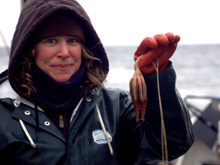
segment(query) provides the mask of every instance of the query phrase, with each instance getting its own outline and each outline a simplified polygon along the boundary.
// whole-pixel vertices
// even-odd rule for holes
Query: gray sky
[[[95,28],[104,45],[138,45],[145,37],[150,36],[152,37],[156,34],[161,33],[172,32],[175,34],[179,34],[181,38],[180,44],[187,44],[220,43],[220,25],[219,20],[220,12],[219,8],[220,4],[219,0],[169,0],[95,0],[77,0],[84,8],[90,17]],[[9,45],[12,38],[18,17],[20,1],[18,0],[0,0],[0,27]],[[2,43],[0,40],[0,47]]]

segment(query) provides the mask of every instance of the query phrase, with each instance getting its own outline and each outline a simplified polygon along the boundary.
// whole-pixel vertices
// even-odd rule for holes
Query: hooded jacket
[[[31,98],[27,98],[19,88],[13,78],[13,72],[16,68],[16,63],[22,55],[23,50],[26,49],[31,37],[38,27],[51,16],[58,12],[67,12],[73,14],[82,24],[84,28],[86,40],[86,47],[90,48],[95,57],[99,58],[102,62],[103,71],[108,74],[108,61],[107,56],[99,38],[94,29],[88,16],[80,5],[75,0],[28,0],[24,5],[14,35],[12,45],[8,73],[8,80],[5,80],[0,86],[0,160],[8,165],[44,164],[53,165],[57,164],[70,165],[76,164],[89,165],[98,164],[102,165],[137,164],[147,164],[161,162],[160,115],[155,75],[144,77],[148,88],[148,103],[146,111],[146,120],[142,122],[136,122],[133,106],[130,97],[127,93],[117,89],[96,88],[86,93],[79,102],[74,110],[70,120],[68,138],[65,137],[40,107],[38,107],[39,123],[40,132],[38,139],[36,136],[35,110]],[[186,152],[193,143],[193,137],[190,119],[188,112],[183,102],[175,88],[175,82],[176,76],[171,64],[168,68],[160,73],[161,88],[168,149],[169,160],[175,159]],[[103,135],[103,129],[100,123],[99,112],[107,132],[108,138]],[[114,154],[109,154],[112,146]],[[108,139],[111,143],[111,147],[107,143]]]
[[[96,32],[93,27],[91,22],[88,16],[84,10],[77,1],[73,0],[29,0],[25,2],[19,18],[13,38],[12,43],[10,57],[10,61],[8,69],[9,80],[12,87],[20,96],[26,97],[18,88],[13,77],[13,73],[16,67],[16,63],[25,51],[31,47],[33,47],[31,38],[34,36],[34,32],[48,19],[56,13],[62,12],[66,12],[71,14],[80,21],[84,29],[86,43],[85,46],[90,49],[94,56],[102,60],[102,67],[103,71],[107,74],[109,69],[109,65],[107,56],[102,44]],[[25,99],[30,99],[29,97]]]

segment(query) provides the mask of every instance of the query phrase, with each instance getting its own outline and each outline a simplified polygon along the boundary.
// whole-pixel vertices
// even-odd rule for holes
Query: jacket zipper
[[[64,128],[64,123],[63,116],[61,114],[59,117],[59,126],[60,128]]]

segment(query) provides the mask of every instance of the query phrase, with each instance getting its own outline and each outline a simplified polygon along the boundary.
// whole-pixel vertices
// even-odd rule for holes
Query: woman
[[[145,74],[142,69],[148,89],[148,103],[146,109],[145,122],[136,122],[132,101],[126,93],[117,89],[107,89],[103,86],[108,72],[108,59],[103,46],[90,21],[88,16],[80,5],[74,0],[39,0],[35,1],[29,0],[24,5],[13,38],[8,73],[8,80],[4,81],[0,86],[0,154],[1,162],[8,164],[52,164],[112,164],[149,164],[161,162],[160,118],[157,95],[155,70]],[[167,64],[170,56],[175,51],[171,48],[162,49],[164,45],[176,46],[179,39],[171,33],[159,36],[169,41],[165,43],[156,37],[154,41],[162,48],[151,47],[153,38],[148,38],[150,44],[144,46],[152,48],[148,53],[161,54],[169,52],[169,57],[165,60],[166,66],[160,71],[161,90],[166,130],[169,160],[175,159],[186,152],[193,143],[193,137],[189,115],[180,97],[175,89],[175,75],[171,63]],[[103,134],[106,133],[107,139]],[[144,61],[141,57],[140,61]]]

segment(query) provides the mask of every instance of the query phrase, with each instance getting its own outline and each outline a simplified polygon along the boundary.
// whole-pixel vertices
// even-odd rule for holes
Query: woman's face
[[[48,38],[41,41],[37,44],[36,44],[34,48],[35,52],[35,62],[38,67],[50,76],[50,77],[59,82],[67,82],[70,78],[71,76],[77,72],[80,67],[81,63],[81,45],[78,40],[77,38],[70,36],[58,36],[56,37]]]

